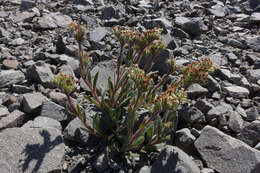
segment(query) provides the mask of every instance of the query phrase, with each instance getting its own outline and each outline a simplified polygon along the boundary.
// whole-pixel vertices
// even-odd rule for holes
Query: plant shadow
[[[36,161],[35,165],[32,170],[31,172],[33,173],[37,173],[39,170],[47,154],[58,145],[62,143],[63,141],[61,136],[57,136],[54,140],[51,141],[50,135],[48,131],[44,130],[43,130],[38,133],[42,136],[43,139],[43,143],[42,144],[38,143],[34,144],[27,144],[25,147],[25,148],[21,154],[24,155],[25,155],[25,159],[18,161],[20,162],[19,164],[21,168],[22,166],[22,172],[26,172],[26,171],[29,167],[29,166],[32,161]]]

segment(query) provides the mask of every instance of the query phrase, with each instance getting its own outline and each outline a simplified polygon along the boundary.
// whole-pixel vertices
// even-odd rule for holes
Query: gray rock
[[[66,107],[67,100],[67,96],[63,93],[54,91],[51,91],[48,95],[49,98],[54,102],[64,107]]]
[[[64,145],[62,139],[60,130],[52,128],[45,129],[41,129],[33,128],[35,129],[27,128],[12,128],[4,130],[0,134],[0,141],[1,145],[0,150],[0,168],[2,173],[39,173],[43,173],[55,171],[60,171],[60,164],[65,153]]]
[[[20,11],[23,11],[31,9],[31,8],[35,7],[35,1],[29,0],[21,0]]]
[[[78,74],[80,73],[79,70],[80,72],[79,67],[79,61],[77,59],[64,54],[63,54],[59,56],[59,61],[61,61],[61,62],[66,64],[70,66],[71,66],[71,67],[73,70],[76,76],[77,77],[81,76]]]
[[[256,13],[252,13],[250,17],[250,22],[253,23],[260,23],[260,13],[254,12]]]
[[[93,165],[97,171],[101,173],[105,171],[107,169],[108,165],[108,161],[107,156],[105,151],[101,153],[93,163]]]
[[[255,120],[257,121],[254,121],[247,125],[242,129],[240,134],[238,135],[238,139],[239,139],[246,143],[252,147],[253,147],[258,143],[260,142],[260,122],[259,120]]]
[[[254,106],[246,110],[246,120],[249,121],[260,120],[260,115],[259,108],[258,108]]]
[[[25,40],[21,38],[17,38],[17,39],[12,40],[11,44],[14,46],[19,46],[24,44],[25,42]]]
[[[208,27],[204,24],[203,20],[199,19],[195,19],[197,20],[192,20],[184,23],[182,27],[183,30],[189,34],[193,36],[195,36],[199,35],[205,31],[209,30],[208,29]]]
[[[0,88],[3,88],[8,86],[11,85],[23,82],[25,80],[25,76],[21,71],[17,70],[1,70],[0,73]]]
[[[248,97],[249,93],[250,94],[249,90],[243,87],[237,86],[230,86],[228,87],[224,87],[224,89],[227,93],[229,96],[237,98],[244,98]]]
[[[32,20],[36,15],[34,12],[25,11],[20,13],[19,13],[14,16],[13,17],[14,22],[18,23],[23,22],[31,22]]]
[[[19,94],[23,94],[31,92],[33,92],[33,88],[28,87],[24,85],[18,85],[14,84],[12,87],[12,89],[13,89],[15,93]]]
[[[253,37],[249,38],[246,40],[248,47],[249,47],[255,51],[258,52],[260,52],[260,37],[259,36],[257,37]]]
[[[187,89],[187,92],[188,96],[194,99],[200,97],[205,96],[208,92],[208,90],[200,85],[201,84],[195,83],[191,84]]]
[[[190,157],[184,152],[180,149],[176,147],[167,145],[161,152],[159,156],[157,161],[152,165],[151,169],[151,173],[170,173],[168,172],[175,173],[200,173],[200,170],[192,159],[191,157]]]
[[[202,131],[200,137],[196,140],[194,144],[196,148],[206,163],[208,167],[222,173],[233,173],[237,172],[250,173],[256,173],[260,171],[260,152],[250,147],[241,141],[238,140],[227,135],[215,128],[210,126],[206,126]]]
[[[96,137],[95,137],[83,130],[81,129],[84,128],[85,130],[85,127],[81,120],[77,117],[75,119],[70,122],[64,130],[63,135],[64,135],[64,139],[71,141],[77,142],[91,146],[95,146],[98,142]],[[92,125],[93,123],[93,117],[97,112],[94,107],[90,107],[90,106],[85,109],[86,124]]]
[[[91,41],[98,42],[102,40],[108,33],[108,32],[104,27],[100,27],[95,29],[89,33],[89,40]]]
[[[22,112],[18,110],[16,110],[14,111],[5,117],[1,118],[0,121],[0,130],[7,128],[18,127],[20,127],[25,121],[25,114]]]
[[[0,120],[1,118],[6,116],[10,113],[6,107],[0,105]]]
[[[232,111],[228,113],[227,116],[229,117],[228,124],[229,128],[233,131],[237,133],[239,133],[241,131],[244,126],[244,121],[240,115],[236,111]]]
[[[93,1],[91,0],[74,0],[74,2],[72,3],[79,5],[93,5]]]
[[[215,107],[214,107],[210,110],[209,111],[206,115],[206,119],[209,120],[213,118],[215,118],[219,117],[219,116],[224,114],[233,110],[232,106],[228,104],[224,103],[220,103],[220,104]]]
[[[248,70],[247,72],[247,76],[249,81],[255,83],[259,80],[260,80],[260,69],[251,69],[253,70]]]
[[[201,99],[197,101],[194,106],[199,109],[199,110],[205,114],[207,114],[209,110],[213,108],[214,107],[210,102],[205,99]]]
[[[214,173],[216,172],[212,169],[208,168],[203,168],[201,171],[201,173]]]
[[[209,8],[209,12],[217,17],[225,17],[227,12],[225,8],[223,7],[225,6],[219,5],[218,4],[213,6],[212,6],[210,10]]]
[[[74,79],[75,77],[75,75],[73,70],[71,66],[69,65],[62,65],[59,69],[59,71],[60,73],[68,75],[73,77]]]
[[[192,108],[187,107],[183,107],[179,112],[179,114],[183,120],[184,119],[186,122],[190,123],[194,123],[199,121],[203,119],[205,119],[205,118],[203,114],[200,110],[195,107],[190,107]]]
[[[68,119],[68,114],[65,108],[49,100],[45,100],[43,103],[40,114],[40,116],[46,117],[54,119],[58,121],[64,121]]]
[[[70,22],[72,22],[72,20],[69,16],[61,14],[62,13],[56,12],[58,13],[49,13],[51,14],[44,13],[42,17],[40,17],[34,18],[33,23],[34,21],[34,28],[39,29],[54,29],[58,27],[63,27],[61,28],[67,27]]]
[[[32,121],[29,121],[21,127],[26,128],[55,128],[59,130],[63,130],[62,129],[60,122],[55,120],[51,118],[39,116],[37,117]]]
[[[112,60],[107,61],[99,62],[91,71],[92,76],[94,77],[97,72],[99,72],[99,75],[96,86],[98,87],[96,88],[101,88],[103,91],[108,88],[108,82],[107,82],[109,77],[111,77],[111,81],[114,81],[114,79],[116,72],[116,61]],[[85,90],[89,90],[89,89],[81,77],[80,82],[80,86]]]
[[[119,17],[114,7],[112,6],[108,6],[101,9],[101,19],[104,20],[109,20],[113,18],[117,18]]]
[[[23,95],[23,99],[22,103],[24,112],[29,113],[34,113],[39,112],[44,100],[45,100],[45,97],[40,93],[28,93]]]
[[[193,153],[194,146],[193,145],[193,144],[196,139],[196,137],[192,135],[189,129],[187,128],[186,128],[176,131],[175,138],[176,136],[175,141],[175,145],[184,151],[184,152],[189,153]]]
[[[173,37],[184,38],[189,38],[189,36],[186,32],[179,28],[173,28],[172,33],[171,31],[171,35],[175,36]]]
[[[51,70],[48,64],[44,63],[43,63],[39,61],[27,69],[27,77],[31,80],[42,84],[43,86],[48,87],[53,87],[52,79],[54,78],[54,75]]]
[[[260,151],[260,141],[254,148]]]

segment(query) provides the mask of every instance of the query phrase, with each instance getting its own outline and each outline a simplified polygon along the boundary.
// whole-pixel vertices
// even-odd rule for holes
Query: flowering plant
[[[59,74],[55,77],[54,82],[66,95],[68,99],[68,107],[71,113],[79,117],[85,126],[84,130],[107,140],[110,148],[121,153],[131,151],[155,149],[160,144],[170,140],[174,127],[174,120],[177,111],[180,106],[187,101],[185,89],[193,82],[205,82],[207,78],[208,73],[215,70],[209,57],[198,62],[193,62],[184,68],[182,76],[178,81],[168,85],[166,90],[162,90],[169,76],[175,73],[178,69],[173,56],[167,60],[168,68],[168,73],[160,77],[154,72],[150,72],[154,59],[157,58],[159,53],[166,48],[165,43],[160,40],[162,30],[158,28],[148,30],[143,33],[137,32],[121,27],[114,27],[114,33],[120,44],[120,52],[117,59],[116,76],[115,82],[112,82],[111,78],[108,79],[108,87],[105,91],[96,86],[99,73],[92,76],[87,66],[91,60],[83,50],[82,43],[86,38],[84,27],[75,23],[71,23],[70,27],[78,44],[78,59],[80,63],[80,68],[81,76],[93,95],[84,97],[102,111],[102,116],[98,115],[93,118],[93,124],[88,124],[81,106],[73,104],[70,96],[77,84],[73,78],[67,75]],[[139,68],[139,62],[144,55],[150,57],[143,69]],[[147,110],[145,115],[140,114],[140,110]],[[108,130],[104,131],[102,127],[104,124]],[[106,120],[102,124],[102,119]]]

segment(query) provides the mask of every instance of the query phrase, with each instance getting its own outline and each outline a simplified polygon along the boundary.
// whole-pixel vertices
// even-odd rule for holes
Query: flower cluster
[[[136,88],[137,88],[142,91],[146,91],[149,87],[153,85],[153,79],[145,73],[145,71],[139,68],[138,65],[139,64],[134,64],[136,65],[131,66],[133,67],[127,68],[128,72],[128,75],[129,79],[133,80],[135,82]]]
[[[75,77],[72,77],[72,76],[60,73],[61,74],[56,75],[53,80],[53,83],[58,87],[63,90],[64,90],[65,93],[69,94],[75,90],[77,85],[78,81],[73,78]]]
[[[166,48],[166,45],[163,41],[159,40],[155,40],[150,46],[146,48],[146,54],[149,55],[155,56],[156,55]]]
[[[215,68],[211,59],[209,58],[204,58],[200,61],[192,62],[185,67],[183,72],[183,76],[184,84],[185,87],[189,85],[193,82],[198,82],[207,83],[207,79],[208,75],[209,72],[213,72],[215,69]]]
[[[68,26],[69,28],[74,34],[75,39],[80,43],[84,41],[87,37],[86,33],[86,29],[84,28],[87,28],[83,25],[76,24],[75,22],[71,22]]]

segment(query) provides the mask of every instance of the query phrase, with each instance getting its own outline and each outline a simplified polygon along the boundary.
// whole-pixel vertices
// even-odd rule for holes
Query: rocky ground
[[[260,167],[260,0],[164,0],[152,2],[147,0],[19,0],[0,0],[0,167],[1,173],[54,173],[59,172],[68,173],[99,172],[182,173],[260,173]],[[90,135],[80,130],[81,122],[73,116],[68,114],[65,108],[66,97],[56,89],[51,82],[54,75],[61,72],[80,78],[79,73],[79,64],[75,57],[76,44],[65,27],[72,20],[78,21],[87,25],[89,38],[84,43],[85,48],[94,61],[92,72],[100,71],[98,87],[106,87],[106,78],[114,72],[113,60],[118,52],[118,44],[112,32],[113,27],[119,25],[141,30],[152,28],[156,26],[163,28],[163,39],[168,45],[166,50],[161,53],[153,68],[161,73],[165,73],[165,59],[172,55],[176,58],[178,64],[183,65],[206,56],[210,57],[219,68],[215,73],[210,76],[208,85],[202,86],[198,84],[194,84],[188,88],[188,95],[192,101],[179,111],[180,119],[175,137],[174,146],[168,144],[160,153],[143,156],[139,159],[132,160],[129,168],[123,168],[117,163],[110,160],[103,150],[105,142]],[[82,93],[88,92],[85,84],[81,83],[78,92],[73,95],[76,100],[83,101]],[[95,112],[94,107],[88,106],[86,110],[89,119]]]

